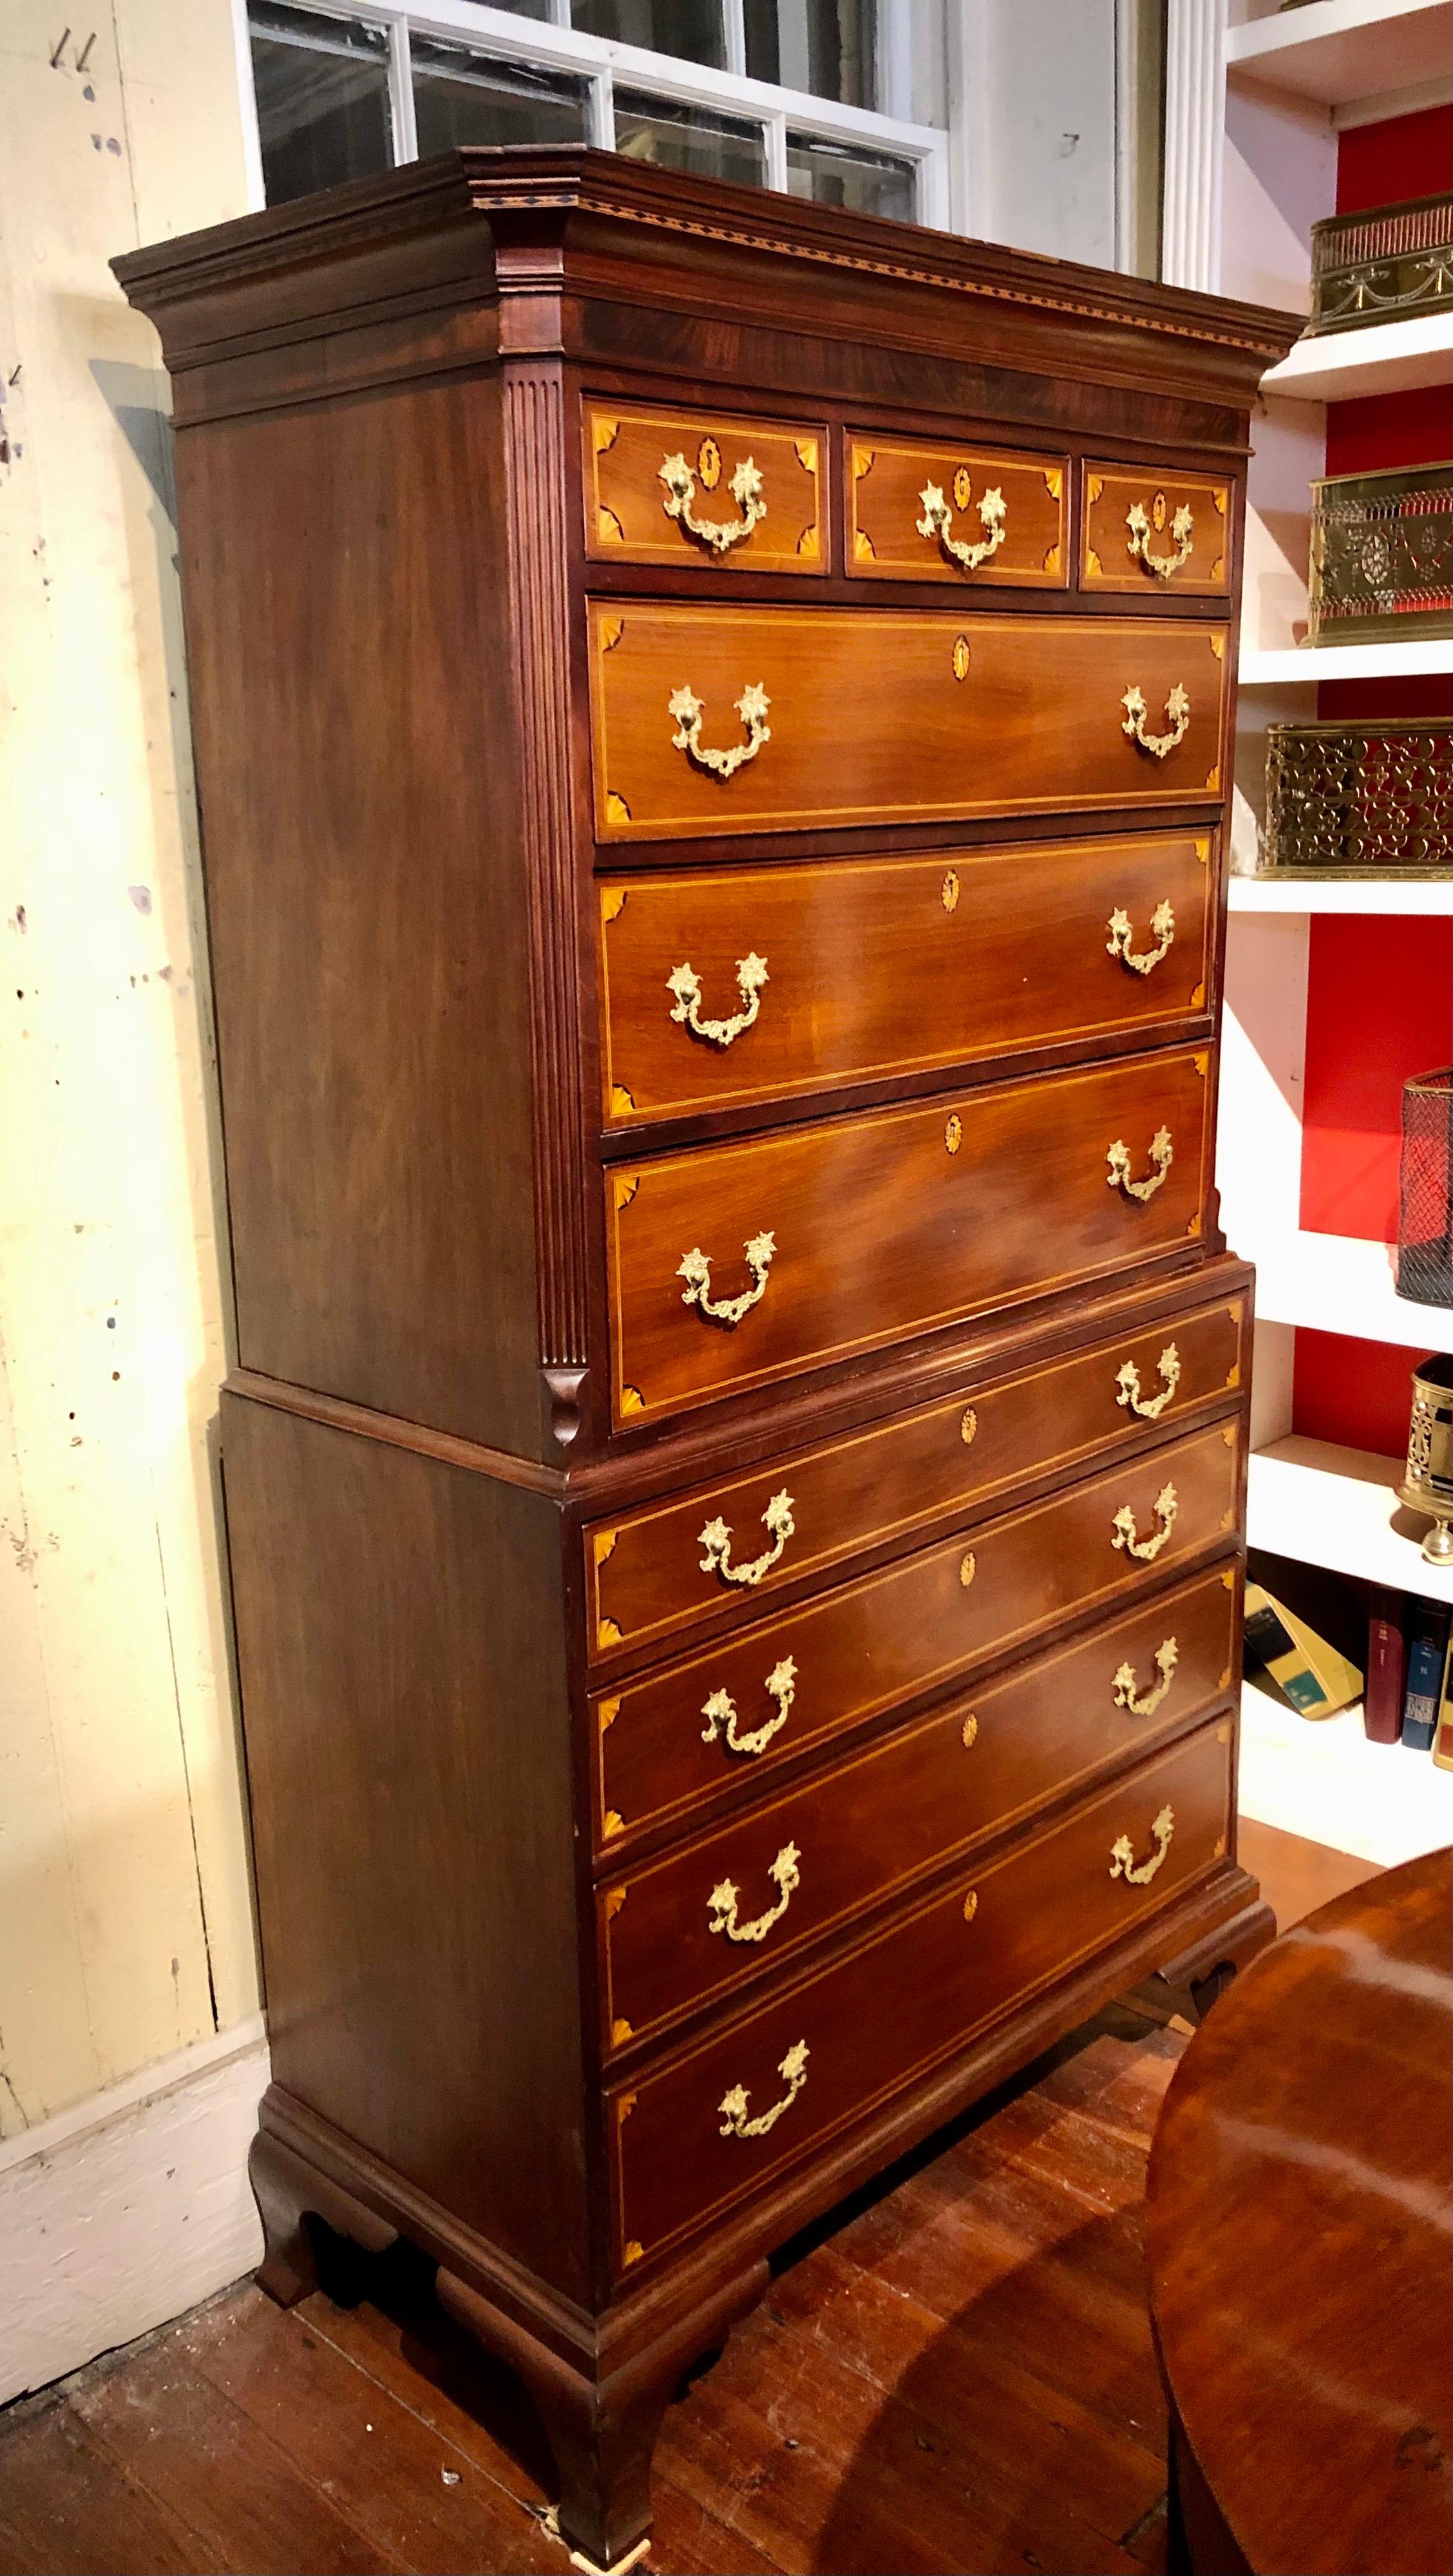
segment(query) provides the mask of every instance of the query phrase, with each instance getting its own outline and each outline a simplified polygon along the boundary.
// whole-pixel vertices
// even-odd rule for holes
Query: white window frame
[[[564,25],[568,0],[550,0],[551,20],[535,20],[485,5],[484,0],[288,0],[288,5],[328,17],[363,20],[386,31],[390,48],[390,84],[396,163],[417,158],[409,48],[411,35],[466,43],[477,53],[582,77],[589,83],[589,142],[614,149],[614,84],[649,92],[663,100],[743,118],[763,129],[768,188],[786,192],[788,134],[882,153],[913,166],[917,222],[944,229],[949,225],[949,136],[947,131],[818,98],[746,77],[744,0],[723,0],[726,71],[587,35]],[[250,208],[266,207],[246,0],[232,0]],[[882,13],[889,49],[904,0],[886,0]]]

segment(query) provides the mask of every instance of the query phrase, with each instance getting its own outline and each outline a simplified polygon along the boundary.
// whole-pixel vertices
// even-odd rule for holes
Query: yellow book
[[[1354,1704],[1363,1694],[1363,1672],[1257,1583],[1248,1581],[1246,1588],[1246,1656],[1248,1663],[1263,1667],[1295,1709],[1309,1719],[1327,1718]]]
[[[1445,1659],[1437,1722],[1432,1745],[1432,1759],[1440,1767],[1453,1769],[1453,1640],[1451,1640]]]

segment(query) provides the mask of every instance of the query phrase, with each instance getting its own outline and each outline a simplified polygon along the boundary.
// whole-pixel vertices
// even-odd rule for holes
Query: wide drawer
[[[691,569],[823,574],[827,568],[823,507],[824,438],[821,429],[709,411],[658,410],[593,399],[585,409],[586,553],[598,559]]]
[[[930,1105],[831,1119],[779,1134],[616,1167],[606,1174],[612,1303],[612,1388],[615,1420],[666,1414],[987,1309],[1142,1263],[1201,1233],[1212,1105],[1208,1054],[1184,1050],[940,1097]]]
[[[1230,486],[1210,478],[1177,474],[1163,477],[1151,469],[1087,462],[1084,467],[1080,583],[1085,590],[1124,592],[1173,590],[1214,595],[1229,593],[1231,555]]]
[[[608,1884],[598,1894],[604,2045],[613,2050],[730,1989],[969,1845],[1110,1765],[1134,1762],[1153,1731],[1185,1723],[1209,1709],[1231,1687],[1238,1571],[1228,1566],[1117,1619],[1077,1645],[1040,1659],[918,1724],[896,1729],[865,1752],[655,1864]]]
[[[1079,1041],[1102,1043],[1206,1008],[1214,901],[1210,835],[1187,835],[934,854],[926,858],[640,874],[600,885],[604,1114],[608,1125],[631,1124]]]
[[[609,2096],[618,2263],[622,2269],[726,2211],[1049,1983],[1125,1936],[1226,1855],[1230,1830],[1232,1727],[1219,1720],[1113,1785],[1053,1828],[976,1873],[971,1871],[875,1940],[817,1970],[679,2059]]]
[[[1061,1620],[1132,1596],[1235,1531],[1239,1490],[1238,1417],[1137,1457],[1040,1503],[927,1547],[768,1621],[731,1633],[696,1655],[617,1686],[595,1700],[597,1843],[696,1806],[745,1776],[762,1777],[781,1759],[1028,1641]]]
[[[590,664],[596,829],[603,841],[902,823],[982,814],[1210,802],[1221,795],[1226,629],[1178,622],[956,611],[597,602],[591,605]]]
[[[929,442],[902,442],[859,434],[848,437],[845,491],[848,513],[846,568],[851,575],[976,586],[1011,585],[1064,588],[1069,576],[1065,521],[1068,468],[1065,460]]]
[[[782,1586],[993,1495],[1023,1479],[1143,1439],[1147,1422],[1164,1421],[1240,1385],[1245,1308],[1240,1297],[1139,1330],[1131,1318],[1115,1335],[1069,1359],[1040,1366],[965,1397],[957,1395],[823,1446],[781,1458],[748,1476],[722,1479],[619,1520],[594,1523],[583,1534],[588,1596],[588,1647],[592,1658],[643,1646],[726,1611],[749,1612]]]

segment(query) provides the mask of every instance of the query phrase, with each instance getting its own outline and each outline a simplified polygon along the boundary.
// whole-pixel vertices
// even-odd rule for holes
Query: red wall
[[[1300,1223],[1304,1229],[1391,1242],[1396,1236],[1401,1086],[1409,1075],[1453,1062],[1453,922],[1321,914],[1311,919]],[[1417,1352],[1298,1329],[1295,1348],[1293,1421],[1297,1431],[1393,1456],[1405,1449],[1409,1409],[1409,1371]],[[1346,131],[1339,137],[1336,211],[1344,214],[1453,187],[1453,109],[1445,107]],[[1442,386],[1328,406],[1326,472],[1330,475],[1437,462],[1453,454],[1453,390]],[[1453,713],[1453,681],[1426,677],[1320,686],[1317,711],[1323,720],[1437,716]]]

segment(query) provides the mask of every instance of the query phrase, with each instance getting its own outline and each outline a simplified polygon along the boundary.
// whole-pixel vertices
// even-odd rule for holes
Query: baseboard
[[[267,2043],[260,2015],[188,2049],[0,2145],[0,2403],[42,2386],[181,2314],[255,2266],[261,2255],[261,2231],[246,2176],[246,2157],[269,2072]]]

